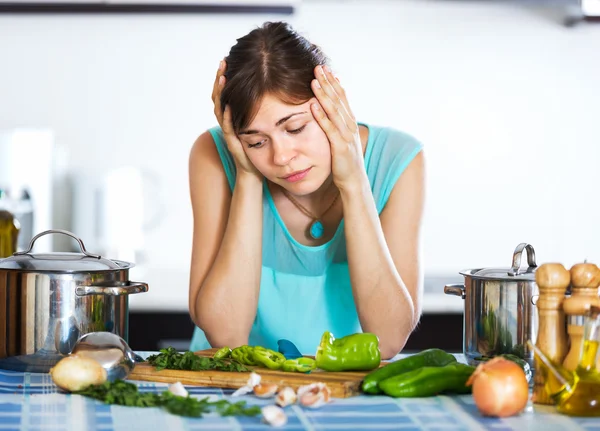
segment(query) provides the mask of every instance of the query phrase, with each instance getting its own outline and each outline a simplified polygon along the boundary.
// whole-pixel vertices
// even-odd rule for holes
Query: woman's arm
[[[256,313],[258,301],[262,258],[262,183],[259,177],[238,169],[234,191],[231,193],[215,144],[209,132],[205,132],[196,141],[191,151],[189,164],[190,191],[194,220],[189,295],[189,310],[194,323],[204,331],[210,344],[215,347],[227,345],[233,347],[246,344]]]
[[[424,176],[423,157],[421,153],[413,160],[397,181],[380,219],[378,215],[365,168],[359,129],[343,88],[338,80],[327,67],[318,66],[314,69],[316,78],[311,85],[318,102],[311,105],[312,112],[327,136],[331,147],[333,180],[340,191],[343,207],[348,260],[354,298],[362,328],[379,336],[381,353],[384,358],[390,358],[402,349],[419,320],[421,303],[421,268],[419,260],[419,243],[424,193]]]
[[[356,186],[340,190],[344,211],[345,233],[350,274],[357,311],[363,331],[376,333],[380,339],[380,349],[384,358],[389,358],[400,352],[420,319],[422,296],[420,250],[420,235],[424,193],[424,158],[421,151],[401,175],[394,187],[386,206],[379,218],[366,173]]]

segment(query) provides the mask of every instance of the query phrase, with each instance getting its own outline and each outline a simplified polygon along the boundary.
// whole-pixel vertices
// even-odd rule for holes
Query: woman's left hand
[[[318,101],[310,105],[313,115],[327,135],[331,148],[333,181],[339,189],[350,188],[359,182],[365,170],[362,146],[358,125],[348,103],[345,92],[337,79],[327,66],[318,65],[315,69],[316,78],[311,83],[313,91]]]

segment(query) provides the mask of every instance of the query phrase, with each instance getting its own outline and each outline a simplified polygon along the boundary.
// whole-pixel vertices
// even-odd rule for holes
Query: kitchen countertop
[[[552,406],[538,406],[530,403],[521,415],[508,418],[485,418],[480,415],[470,395],[406,399],[364,395],[343,399],[333,399],[329,404],[317,409],[309,409],[296,405],[285,407],[289,422],[282,428],[273,428],[261,422],[260,416],[252,417],[221,417],[213,412],[202,418],[190,419],[172,415],[156,408],[138,408],[109,405],[81,396],[59,393],[48,374],[24,373],[0,370],[0,430],[71,430],[75,431],[86,430],[112,431],[123,430],[223,430],[227,429],[256,431],[272,429],[301,430],[381,430],[385,429],[420,430],[478,430],[491,429],[497,431],[522,430],[558,431],[569,430],[600,430],[600,418],[573,418],[557,414]],[[192,396],[199,398],[208,397],[212,399],[228,398],[232,391],[215,388],[185,386]],[[167,389],[167,384],[147,382],[137,382],[142,391],[160,392]],[[264,406],[273,402],[248,395],[233,400],[245,400],[251,405]],[[137,352],[145,357],[152,352]]]
[[[168,268],[159,268],[147,269],[143,267],[135,267],[130,270],[130,279],[148,283],[149,291],[142,294],[131,295],[129,300],[131,311],[188,312],[188,285],[189,281],[187,271]],[[445,275],[434,274],[425,276],[424,283],[423,308],[423,314],[462,314],[464,310],[464,302],[461,298],[444,294],[444,285],[452,283],[463,283],[463,277],[459,275]]]

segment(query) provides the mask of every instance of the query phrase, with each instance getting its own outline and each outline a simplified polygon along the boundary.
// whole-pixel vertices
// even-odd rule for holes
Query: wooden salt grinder
[[[570,271],[571,281],[571,296],[565,299],[563,303],[563,308],[567,321],[567,330],[570,340],[570,348],[568,353],[563,362],[563,366],[569,370],[575,370],[580,360],[582,349],[584,325],[584,316],[587,310],[592,306],[600,307],[600,299],[598,295],[598,288],[600,284],[600,268],[594,264],[588,263],[580,263],[573,266]]]
[[[566,290],[570,283],[570,273],[561,263],[548,263],[540,266],[536,271],[536,282],[539,289],[539,296],[536,306],[538,310],[539,324],[536,345],[552,361],[557,364],[562,364],[568,349],[568,344],[563,307],[562,308]],[[539,360],[536,355],[532,402],[539,404],[554,404],[545,389],[545,378],[540,365]]]

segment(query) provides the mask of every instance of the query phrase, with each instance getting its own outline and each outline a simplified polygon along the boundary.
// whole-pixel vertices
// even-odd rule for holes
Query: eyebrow
[[[297,115],[299,115],[307,113],[307,111],[301,111],[303,112],[299,112],[293,113],[281,119],[276,122],[275,127],[277,127],[284,123],[291,118]],[[257,134],[260,132],[256,130],[246,130],[238,133],[238,135],[244,135]]]

